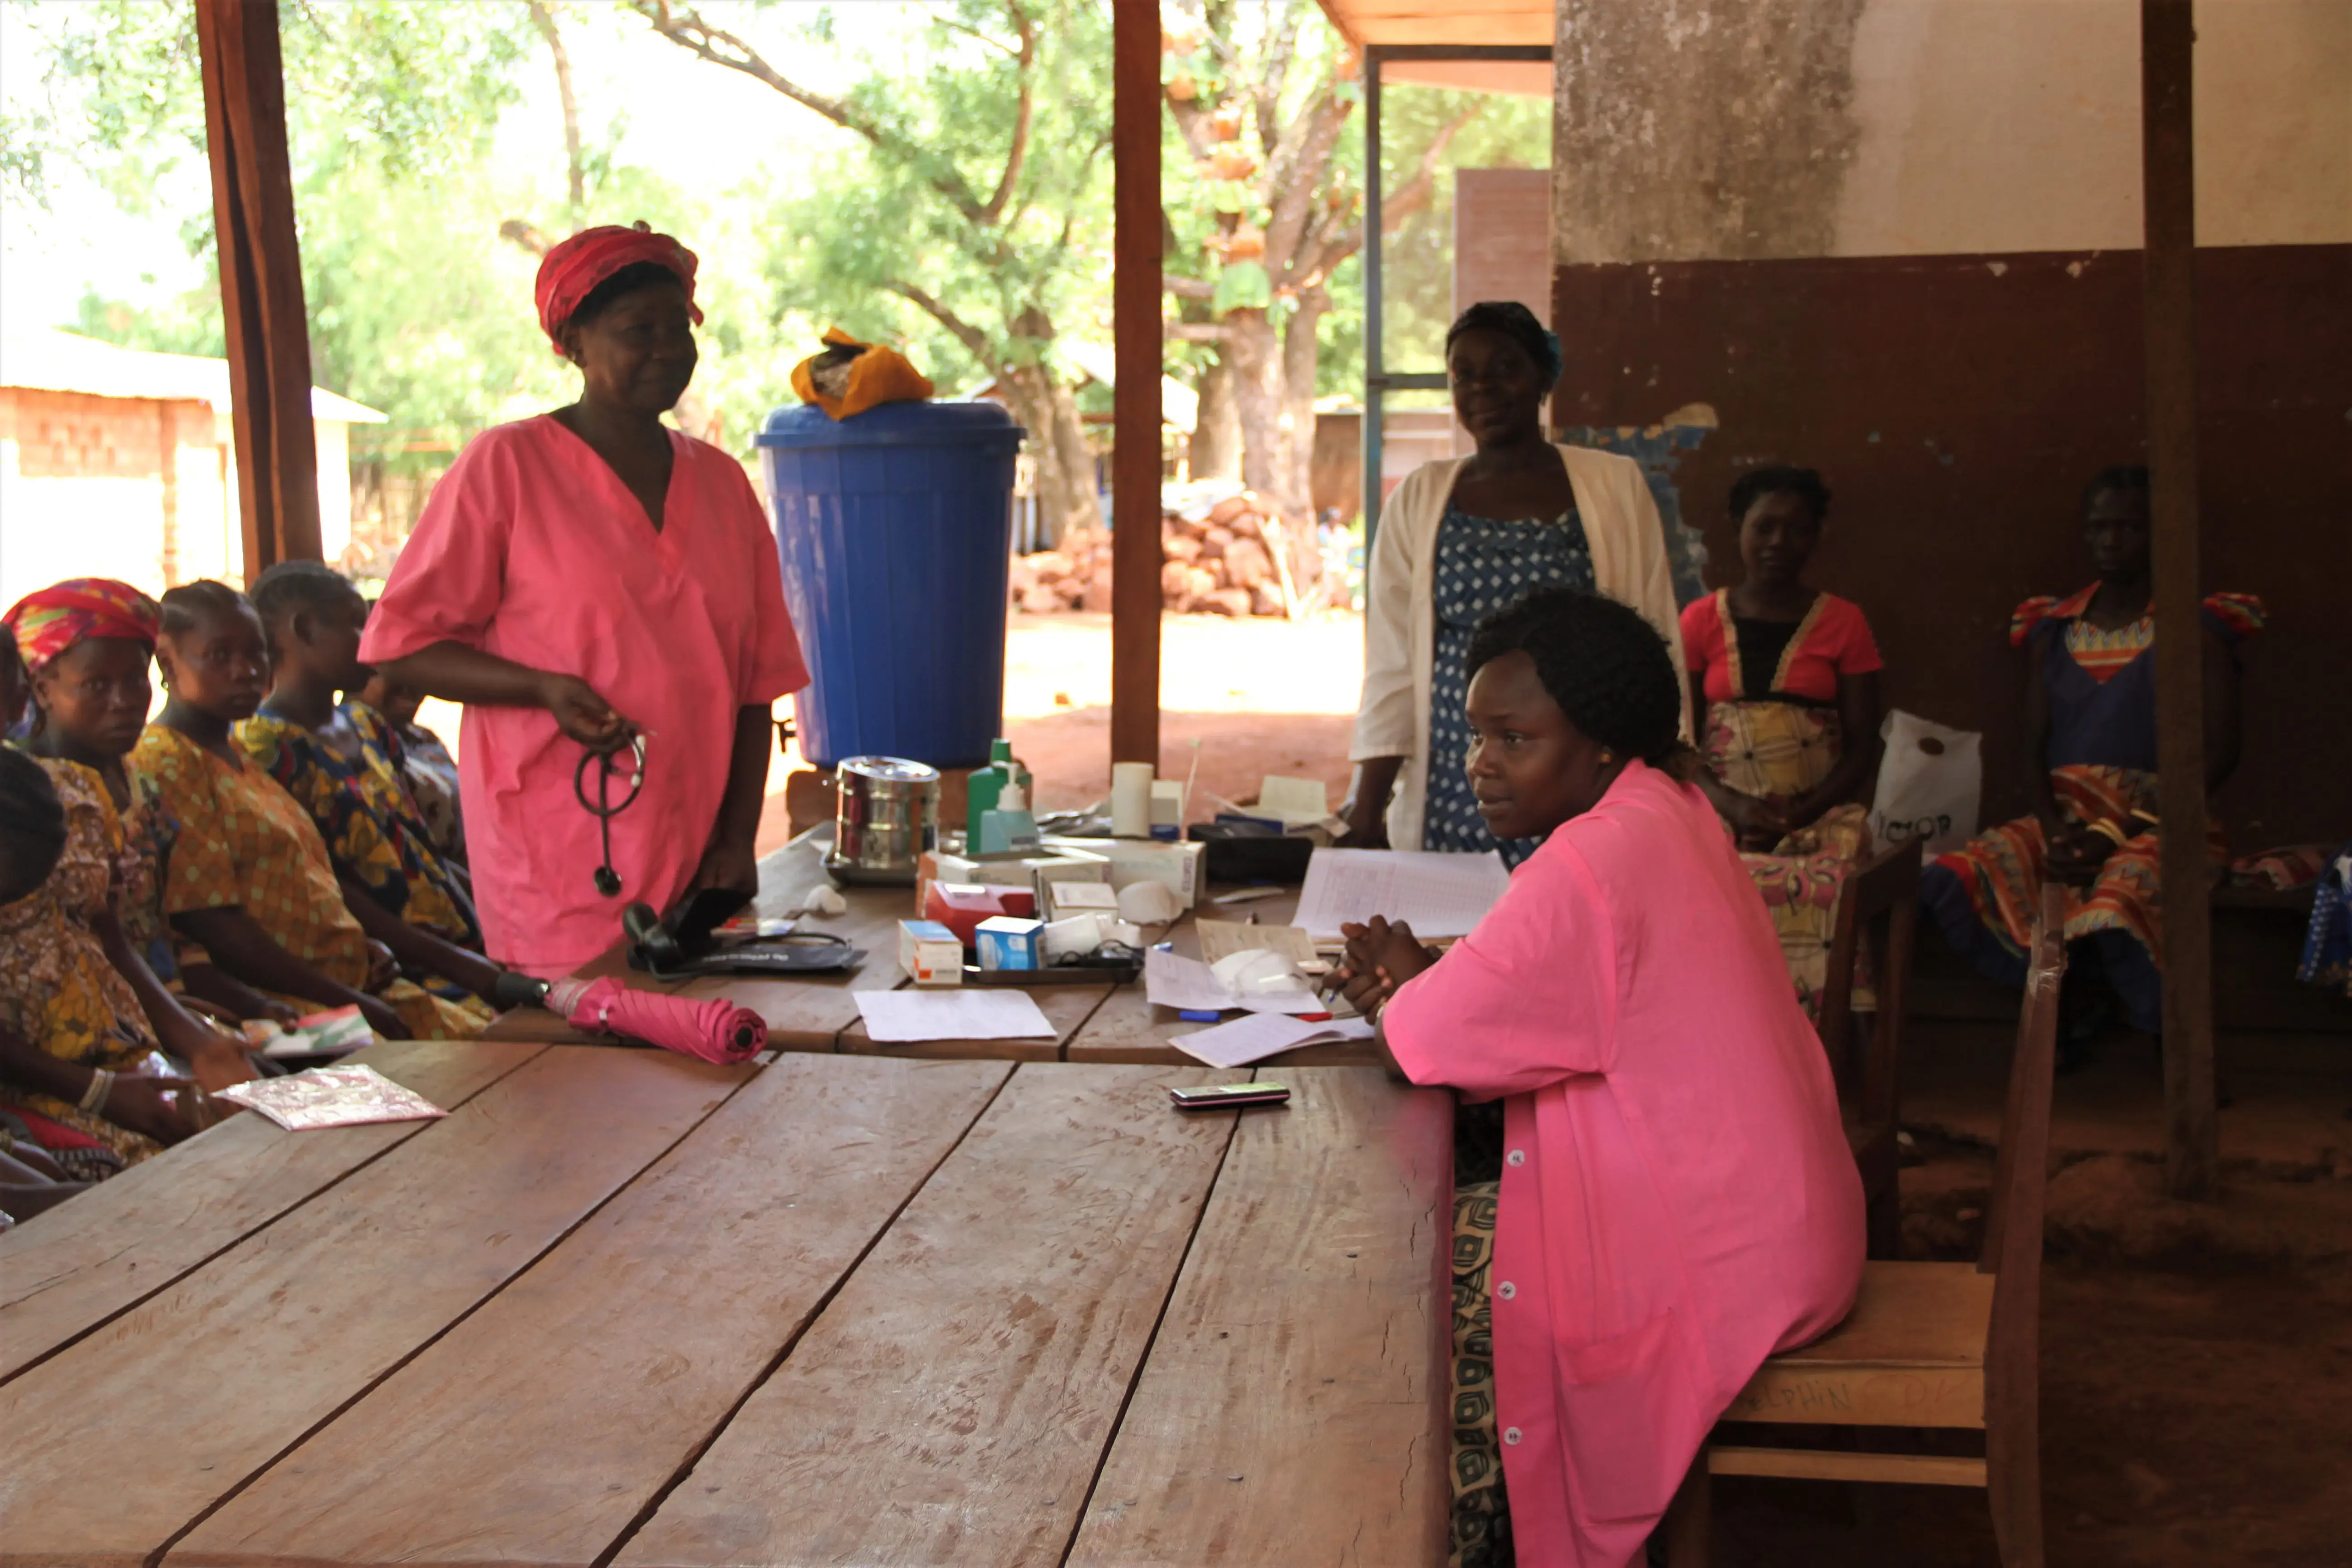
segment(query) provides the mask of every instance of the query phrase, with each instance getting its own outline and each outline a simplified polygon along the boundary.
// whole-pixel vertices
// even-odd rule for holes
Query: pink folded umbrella
[[[693,1000],[627,987],[614,978],[570,979],[556,982],[550,989],[547,1005],[579,1027],[609,1031],[714,1063],[735,1064],[748,1059],[766,1047],[766,1025],[759,1014],[722,1000]]]

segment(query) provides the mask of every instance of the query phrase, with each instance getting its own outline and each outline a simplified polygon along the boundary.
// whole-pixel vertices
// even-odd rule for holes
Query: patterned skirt
[[[2133,1026],[2153,1033],[2160,1029],[2159,837],[2154,830],[2157,777],[2152,772],[2074,764],[2053,770],[2050,782],[2066,825],[2100,825],[2119,841],[2087,889],[2067,888],[2064,933],[2068,943],[2085,942],[2103,959],[2104,976],[2123,1002]],[[1923,879],[1922,898],[1952,944],[1994,979],[2021,985],[2032,924],[2048,871],[2048,845],[2040,819],[2030,816],[1998,826],[1935,860]],[[2227,862],[2226,845],[2217,824],[2208,826],[2208,860],[2217,870]]]
[[[1454,1200],[1453,1242],[1450,1568],[1511,1568],[1515,1559],[1496,1413],[1491,1324],[1491,1268],[1500,1183],[1488,1181],[1457,1184]]]
[[[1785,837],[1769,854],[1742,853],[1741,858],[1771,916],[1795,989],[1809,1018],[1817,1023],[1844,879],[1869,848],[1865,809],[1856,803],[1835,807],[1810,826]],[[1779,701],[1741,701],[1709,704],[1706,765],[1731,789],[1759,798],[1801,795],[1827,777],[1843,753],[1840,721],[1836,710]],[[1875,999],[1865,974],[1855,989],[1851,1005],[1857,1011],[1875,1011]]]

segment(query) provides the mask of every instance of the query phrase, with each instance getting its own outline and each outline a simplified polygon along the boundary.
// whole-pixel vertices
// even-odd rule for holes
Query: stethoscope
[[[641,794],[645,777],[646,744],[642,731],[632,736],[630,745],[634,759],[625,794],[615,803],[609,799],[610,783],[618,770],[615,752],[584,752],[575,772],[575,795],[583,808],[598,819],[602,858],[593,877],[597,892],[606,898],[617,897],[623,890],[623,880],[612,865],[611,819],[633,804]],[[599,765],[595,801],[590,801],[585,784],[590,764]]]

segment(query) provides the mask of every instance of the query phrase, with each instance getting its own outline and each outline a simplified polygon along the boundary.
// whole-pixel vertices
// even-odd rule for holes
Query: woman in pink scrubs
[[[459,767],[478,912],[490,955],[541,977],[559,977],[616,944],[624,905],[640,900],[664,910],[698,888],[756,889],[754,843],[771,752],[771,703],[806,684],[807,671],[782,596],[776,544],[747,476],[732,456],[663,426],[697,366],[694,254],[642,226],[587,229],[549,250],[536,289],[542,328],[583,376],[579,402],[548,415],[493,428],[474,439],[436,487],[368,624],[361,657],[406,687],[465,703]],[[609,820],[610,852],[574,785],[584,755],[611,759],[610,801],[628,794],[636,741],[644,745],[641,793]],[[584,794],[595,800],[603,763],[588,763]]]
[[[1468,651],[1469,772],[1481,813],[1498,838],[1547,836],[1486,919],[1441,959],[1385,920],[1352,928],[1345,971],[1350,997],[1378,1008],[1379,1038],[1403,1077],[1504,1103],[1504,1152],[1489,1264],[1457,1280],[1457,1301],[1486,1296],[1492,1328],[1492,1410],[1504,1485],[1465,1500],[1480,1477],[1475,1432],[1457,1432],[1457,1556],[1492,1562],[1507,1531],[1520,1568],[1605,1568],[1639,1555],[1709,1428],[1768,1356],[1821,1336],[1851,1308],[1865,1254],[1863,1199],[1823,1050],[1794,998],[1770,921],[1706,797],[1683,776],[1678,677],[1663,639],[1633,610],[1600,595],[1557,588],[1531,595],[1481,624]],[[1474,1426],[1486,1391],[1456,1378],[1456,1427]],[[1486,1325],[1457,1308],[1457,1373]]]

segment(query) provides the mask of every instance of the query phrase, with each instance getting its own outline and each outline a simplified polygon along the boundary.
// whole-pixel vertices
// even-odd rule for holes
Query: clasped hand
[[[1420,942],[1405,921],[1391,922],[1377,914],[1364,924],[1344,923],[1340,931],[1347,942],[1341,966],[1333,973],[1344,995],[1359,1012],[1368,1016],[1402,985],[1436,963],[1438,955]]]

